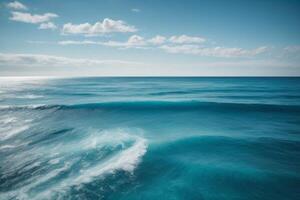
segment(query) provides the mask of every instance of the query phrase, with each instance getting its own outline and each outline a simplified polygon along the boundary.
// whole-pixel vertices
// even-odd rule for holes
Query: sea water
[[[0,199],[126,199],[203,199],[207,200],[234,199],[286,199],[300,199],[300,78],[145,78],[76,78],[16,77],[4,78],[0,79]]]

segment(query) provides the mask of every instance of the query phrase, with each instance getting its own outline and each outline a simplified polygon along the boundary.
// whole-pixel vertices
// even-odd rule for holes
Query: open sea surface
[[[300,78],[149,78],[53,78],[39,77],[35,78],[15,77],[7,78],[1,77],[0,82],[0,199],[40,200],[47,199],[94,199],[151,200],[155,199],[174,200],[178,199],[191,200],[225,200],[229,199],[244,200],[264,199],[269,200],[300,200]]]

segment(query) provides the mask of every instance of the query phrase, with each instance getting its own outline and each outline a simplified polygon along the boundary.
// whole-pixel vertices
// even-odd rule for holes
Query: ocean
[[[156,78],[152,77],[102,78],[98,77],[80,78],[16,77],[8,78],[2,77],[0,81],[0,199],[40,200],[45,199],[115,199],[130,200],[143,199],[187,200],[191,199],[204,200],[252,200],[256,199],[277,200],[300,199],[300,78],[240,78],[189,77]]]

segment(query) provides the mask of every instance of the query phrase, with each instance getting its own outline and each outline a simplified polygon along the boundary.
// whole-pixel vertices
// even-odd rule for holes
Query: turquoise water
[[[0,199],[171,199],[250,199],[300,199],[300,78],[64,78],[18,78],[0,78]]]

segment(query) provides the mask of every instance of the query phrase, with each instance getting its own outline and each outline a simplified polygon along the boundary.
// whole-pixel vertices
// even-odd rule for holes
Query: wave
[[[16,189],[8,191],[0,191],[1,196],[10,199],[56,199],[60,196],[65,194],[74,187],[79,187],[84,184],[87,184],[95,180],[104,178],[108,175],[121,171],[126,173],[131,176],[147,150],[147,140],[141,136],[127,133],[127,130],[119,129],[114,130],[94,131],[81,132],[77,135],[72,131],[72,139],[67,139],[54,141],[50,144],[45,144],[41,142],[33,147],[27,146],[28,149],[24,149],[18,156],[14,156],[2,166],[3,172],[10,172],[4,173],[0,176],[0,183],[4,180],[11,180],[0,185],[3,189],[8,186]],[[4,146],[4,150],[12,147]],[[27,174],[31,174],[30,178],[26,178]],[[10,163],[14,163],[13,168]],[[16,176],[17,174],[17,178],[12,178]]]
[[[242,110],[269,111],[283,111],[300,112],[300,105],[269,104],[261,103],[246,103],[224,102],[209,102],[197,101],[191,100],[193,101],[127,101],[91,103],[84,104],[62,105],[35,105],[13,106],[1,106],[0,110],[46,110],[50,109],[61,110],[84,109],[90,110],[91,109],[120,109],[125,110],[140,109],[159,109],[176,110],[180,109],[189,110],[195,110],[199,109],[203,110],[208,109],[219,109]]]
[[[140,161],[141,157],[146,153],[147,146],[146,141],[144,138],[137,138],[134,144],[129,148],[123,151],[119,154],[115,156],[108,160],[104,163],[83,171],[76,177],[72,177],[69,181],[69,185],[77,185],[90,182],[93,178],[109,173],[113,173],[118,170],[128,171],[126,172],[132,173],[137,165]],[[65,182],[64,185],[66,184]]]

